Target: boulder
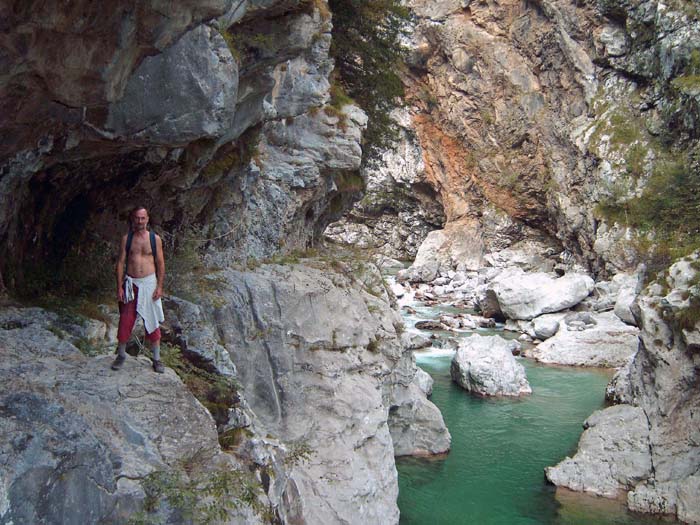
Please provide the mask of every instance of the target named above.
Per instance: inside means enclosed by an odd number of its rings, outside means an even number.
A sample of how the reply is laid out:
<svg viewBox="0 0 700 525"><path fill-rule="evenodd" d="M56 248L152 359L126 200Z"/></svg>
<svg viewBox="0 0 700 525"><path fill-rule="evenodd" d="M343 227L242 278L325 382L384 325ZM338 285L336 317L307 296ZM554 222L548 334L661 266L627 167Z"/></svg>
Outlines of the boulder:
<svg viewBox="0 0 700 525"><path fill-rule="evenodd" d="M497 295L493 289L486 289L477 295L477 304L479 310L484 317L491 318L503 318L503 313L500 306Z"/></svg>
<svg viewBox="0 0 700 525"><path fill-rule="evenodd" d="M432 392L434 381L430 374L421 368L418 368L415 377L415 381L419 388L424 392L426 396L431 396Z"/></svg>
<svg viewBox="0 0 700 525"><path fill-rule="evenodd" d="M468 315L466 319L470 320L474 324L482 328L494 328L496 325L495 319L477 315Z"/></svg>
<svg viewBox="0 0 700 525"><path fill-rule="evenodd" d="M422 320L424 321L419 321L415 324L415 328L423 330L447 330L450 328L439 321L429 320Z"/></svg>
<svg viewBox="0 0 700 525"><path fill-rule="evenodd" d="M451 363L451 379L466 390L477 395L486 396L517 396L531 393L531 389L527 380L523 366L517 362L512 353L513 349L519 345L516 341L509 341L497 336L479 336L475 335L461 341L458 349Z"/></svg>
<svg viewBox="0 0 700 525"><path fill-rule="evenodd" d="M439 249L446 241L446 236L443 230L436 230L429 233L421 245L413 263L406 271L407 278L413 282L431 282L438 276L438 272L443 261L436 259L436 255Z"/></svg>
<svg viewBox="0 0 700 525"><path fill-rule="evenodd" d="M475 224L454 222L449 224L444 230L435 230L429 233L421 245L419 249L414 262L408 270L409 279L414 282L428 282L432 281L442 274L446 275L455 268L461 271L477 269L482 265L482 259L483 245L480 232Z"/></svg>
<svg viewBox="0 0 700 525"><path fill-rule="evenodd" d="M636 326L637 324L633 314L632 308L639 292L640 279L635 275L618 274L613 278L613 282L619 282L619 288L614 306L614 313L624 322L631 325Z"/></svg>
<svg viewBox="0 0 700 525"><path fill-rule="evenodd" d="M462 321L461 317L452 315L442 314L439 319L440 323L453 329L458 329L462 327Z"/></svg>
<svg viewBox="0 0 700 525"><path fill-rule="evenodd" d="M598 314L588 313L577 314L562 323L556 334L534 348L525 350L525 355L543 363L582 366L609 367L617 367L624 366L637 351L639 329L623 323L612 311Z"/></svg>
<svg viewBox="0 0 700 525"><path fill-rule="evenodd" d="M558 486L563 486L576 491L583 491L606 497L616 497L651 475L653 467L649 454L650 436L646 415L641 408L628 405L618 405L593 413L584 424L585 431L581 436L576 455L572 458L568 457L557 465L545 469L546 478Z"/></svg>
<svg viewBox="0 0 700 525"><path fill-rule="evenodd" d="M406 287L402 286L401 284L396 282L391 282L390 287L395 296L399 299L403 297L406 293Z"/></svg>
<svg viewBox="0 0 700 525"><path fill-rule="evenodd" d="M410 332L404 332L401 336L401 338L404 348L411 350L416 350L428 347L430 347L432 343L429 338L420 333Z"/></svg>
<svg viewBox="0 0 700 525"><path fill-rule="evenodd" d="M559 278L543 273L526 273L519 269L510 269L499 274L489 286L497 298L500 309L507 318L515 319L528 320L543 314L556 312L573 307L589 295L593 289L594 285L593 281L589 276L582 274L568 274Z"/></svg>
<svg viewBox="0 0 700 525"><path fill-rule="evenodd" d="M560 325L560 321L564 318L564 314L544 314L546 315L539 316L534 319L532 323L535 336L541 340L545 340L553 336L558 330Z"/></svg>
<svg viewBox="0 0 700 525"><path fill-rule="evenodd" d="M380 254L374 257L375 264L383 271L387 270L404 269L404 263L396 259Z"/></svg>

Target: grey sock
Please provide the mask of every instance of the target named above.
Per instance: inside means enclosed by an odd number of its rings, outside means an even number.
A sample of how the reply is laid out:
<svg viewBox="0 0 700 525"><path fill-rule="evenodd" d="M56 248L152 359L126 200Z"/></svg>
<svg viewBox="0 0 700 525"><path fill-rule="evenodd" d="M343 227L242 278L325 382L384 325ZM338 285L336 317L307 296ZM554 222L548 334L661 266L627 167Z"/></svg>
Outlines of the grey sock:
<svg viewBox="0 0 700 525"><path fill-rule="evenodd" d="M153 360L158 361L160 360L160 344L158 343L154 343L152 347L152 350Z"/></svg>
<svg viewBox="0 0 700 525"><path fill-rule="evenodd" d="M118 346L118 356L126 358L126 343L119 343Z"/></svg>

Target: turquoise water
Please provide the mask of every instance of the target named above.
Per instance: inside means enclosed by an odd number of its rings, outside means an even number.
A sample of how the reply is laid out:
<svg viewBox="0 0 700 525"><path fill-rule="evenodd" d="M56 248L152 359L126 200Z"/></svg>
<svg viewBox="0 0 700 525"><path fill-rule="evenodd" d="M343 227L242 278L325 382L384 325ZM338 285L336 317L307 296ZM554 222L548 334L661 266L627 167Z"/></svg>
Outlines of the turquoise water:
<svg viewBox="0 0 700 525"><path fill-rule="evenodd" d="M533 391L533 395L517 399L484 399L473 397L451 382L449 374L450 356L417 358L419 365L431 374L435 381L432 400L441 410L452 437L452 451L443 459L397 458L400 493L398 500L402 525L525 525L548 524L558 525L657 524L661 521L627 512L619 502L572 493L556 494L554 488L545 484L543 469L574 453L585 418L604 404L604 389L611 375L605 371L547 367L522 359Z"/></svg>

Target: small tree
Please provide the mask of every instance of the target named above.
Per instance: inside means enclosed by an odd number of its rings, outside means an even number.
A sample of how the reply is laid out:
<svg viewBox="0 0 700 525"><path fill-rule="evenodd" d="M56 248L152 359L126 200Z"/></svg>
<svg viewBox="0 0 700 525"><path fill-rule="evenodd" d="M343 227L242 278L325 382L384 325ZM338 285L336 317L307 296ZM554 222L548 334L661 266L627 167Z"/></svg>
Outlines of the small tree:
<svg viewBox="0 0 700 525"><path fill-rule="evenodd" d="M368 126L364 136L364 162L371 162L377 159L382 151L393 144L399 136L396 126L389 113L401 104L405 88L397 73L405 57L406 49L401 43L401 38L406 35L410 11L396 0L328 0L333 16L333 25L331 54L336 61L337 81L368 115Z"/></svg>

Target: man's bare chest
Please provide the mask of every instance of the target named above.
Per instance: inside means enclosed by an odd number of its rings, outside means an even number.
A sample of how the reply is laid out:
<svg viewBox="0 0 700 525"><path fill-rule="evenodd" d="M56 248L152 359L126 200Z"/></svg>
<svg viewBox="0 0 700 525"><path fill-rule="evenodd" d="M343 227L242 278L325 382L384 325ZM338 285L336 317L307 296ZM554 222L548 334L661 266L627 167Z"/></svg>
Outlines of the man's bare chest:
<svg viewBox="0 0 700 525"><path fill-rule="evenodd" d="M129 257L152 257L153 255L151 246L148 236L144 239L133 238L130 249Z"/></svg>

